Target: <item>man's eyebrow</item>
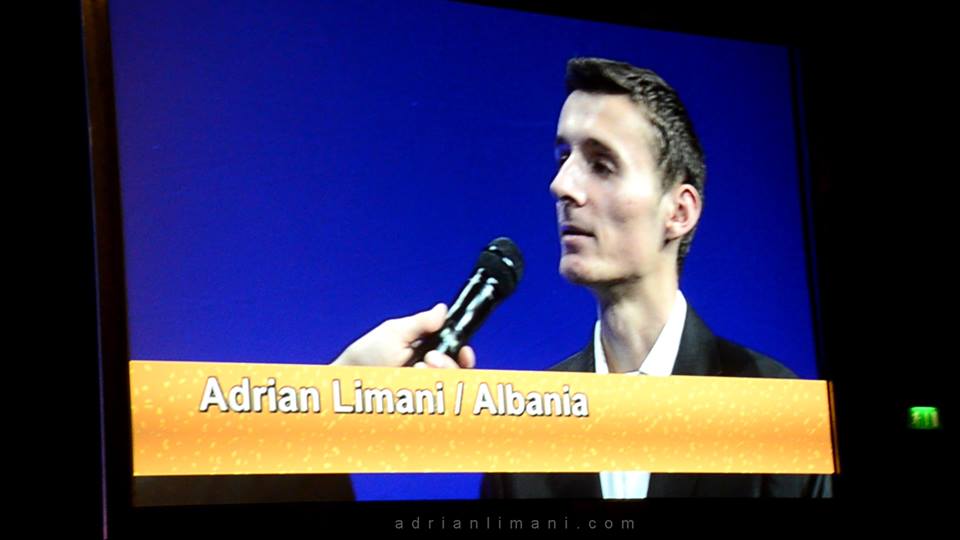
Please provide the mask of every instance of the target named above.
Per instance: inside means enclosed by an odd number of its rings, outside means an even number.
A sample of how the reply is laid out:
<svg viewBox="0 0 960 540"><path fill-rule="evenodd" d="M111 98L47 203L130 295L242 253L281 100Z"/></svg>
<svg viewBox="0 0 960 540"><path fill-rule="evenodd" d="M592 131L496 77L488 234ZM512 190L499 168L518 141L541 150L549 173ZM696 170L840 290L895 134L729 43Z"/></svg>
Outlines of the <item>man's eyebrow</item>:
<svg viewBox="0 0 960 540"><path fill-rule="evenodd" d="M596 138L590 137L583 141L583 146L592 151L611 155L612 156L616 156L617 154L611 147Z"/></svg>
<svg viewBox="0 0 960 540"><path fill-rule="evenodd" d="M617 153L612 148L600 140L593 137L587 137L581 144L589 150L609 154L616 157ZM554 146L557 147L567 147L572 146L568 140L562 136L557 136Z"/></svg>

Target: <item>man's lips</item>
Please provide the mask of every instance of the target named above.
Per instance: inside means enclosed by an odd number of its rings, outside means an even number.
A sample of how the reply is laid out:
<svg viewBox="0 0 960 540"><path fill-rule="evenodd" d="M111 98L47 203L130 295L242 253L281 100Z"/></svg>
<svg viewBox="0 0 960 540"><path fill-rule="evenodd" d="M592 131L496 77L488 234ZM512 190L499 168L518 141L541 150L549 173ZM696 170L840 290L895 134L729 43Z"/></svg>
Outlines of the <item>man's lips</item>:
<svg viewBox="0 0 960 540"><path fill-rule="evenodd" d="M568 236L594 236L590 232L585 229L575 225L571 224L561 224L560 231L561 237Z"/></svg>

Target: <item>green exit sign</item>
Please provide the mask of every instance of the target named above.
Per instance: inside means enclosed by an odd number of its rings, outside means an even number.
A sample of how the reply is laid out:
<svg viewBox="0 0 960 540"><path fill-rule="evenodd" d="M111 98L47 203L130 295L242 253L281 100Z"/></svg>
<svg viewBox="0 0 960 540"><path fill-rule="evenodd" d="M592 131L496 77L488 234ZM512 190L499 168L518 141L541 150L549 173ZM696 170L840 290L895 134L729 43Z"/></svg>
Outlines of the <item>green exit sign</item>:
<svg viewBox="0 0 960 540"><path fill-rule="evenodd" d="M935 407L923 406L925 407L911 407L909 411L910 413L910 428L926 430L936 429L940 429L940 423L938 409Z"/></svg>

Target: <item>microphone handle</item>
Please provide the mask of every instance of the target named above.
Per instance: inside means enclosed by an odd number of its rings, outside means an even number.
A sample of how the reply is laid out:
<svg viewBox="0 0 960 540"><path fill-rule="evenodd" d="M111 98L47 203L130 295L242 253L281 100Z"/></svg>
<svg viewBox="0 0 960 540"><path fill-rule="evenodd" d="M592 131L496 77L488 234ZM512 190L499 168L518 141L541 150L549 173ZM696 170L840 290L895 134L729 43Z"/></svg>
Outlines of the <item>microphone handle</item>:
<svg viewBox="0 0 960 540"><path fill-rule="evenodd" d="M470 279L451 309L443 326L439 331L424 337L415 347L412 357L403 366L411 366L423 359L427 352L436 350L451 357L456 361L460 350L488 316L497 302L495 291L498 283L495 278L483 275L482 268Z"/></svg>

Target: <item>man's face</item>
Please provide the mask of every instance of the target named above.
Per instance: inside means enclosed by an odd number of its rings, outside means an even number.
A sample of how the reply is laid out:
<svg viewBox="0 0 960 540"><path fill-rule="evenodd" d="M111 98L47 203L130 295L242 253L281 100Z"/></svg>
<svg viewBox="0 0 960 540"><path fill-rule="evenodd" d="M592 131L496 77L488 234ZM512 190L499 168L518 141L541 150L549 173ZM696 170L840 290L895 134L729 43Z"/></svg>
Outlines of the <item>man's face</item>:
<svg viewBox="0 0 960 540"><path fill-rule="evenodd" d="M613 95L575 91L566 99L558 123L556 153L559 169L549 189L557 201L557 214L562 250L559 273L572 282L586 285L632 281L675 265L675 260L665 249L665 225L669 211L669 197L664 197L653 151L654 129L642 114L640 108L625 95Z"/></svg>

